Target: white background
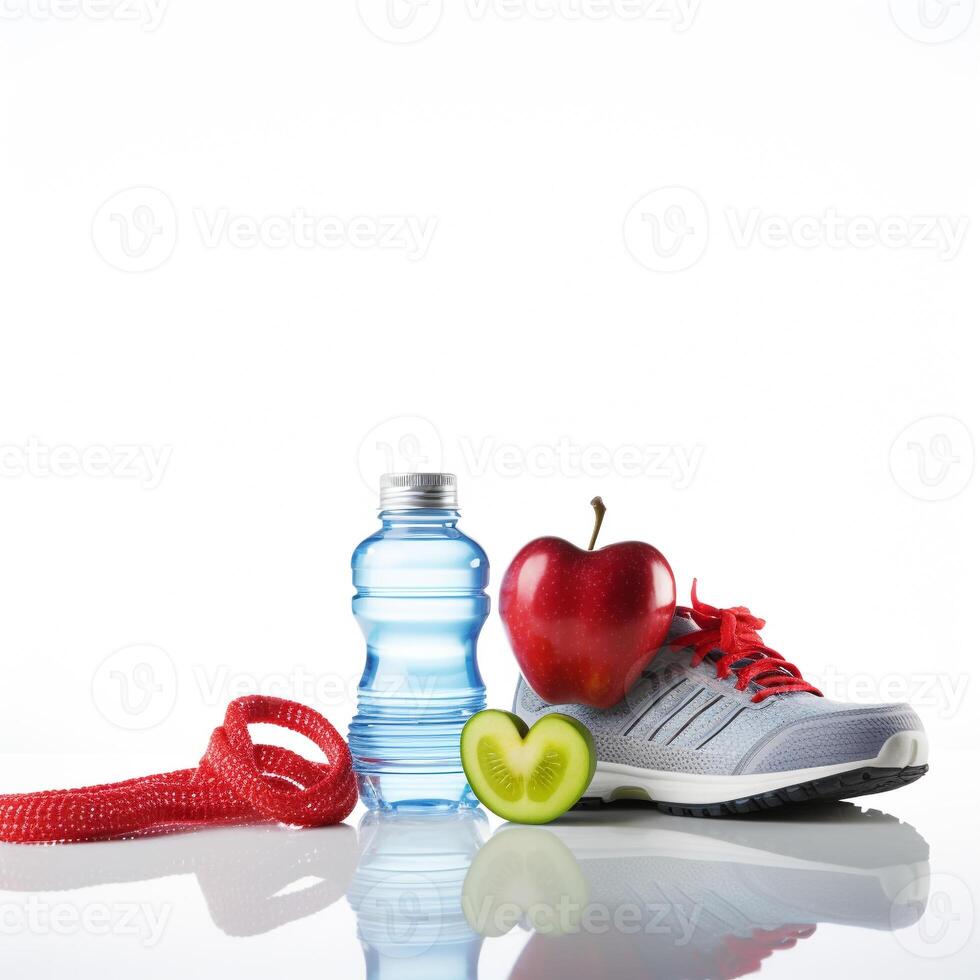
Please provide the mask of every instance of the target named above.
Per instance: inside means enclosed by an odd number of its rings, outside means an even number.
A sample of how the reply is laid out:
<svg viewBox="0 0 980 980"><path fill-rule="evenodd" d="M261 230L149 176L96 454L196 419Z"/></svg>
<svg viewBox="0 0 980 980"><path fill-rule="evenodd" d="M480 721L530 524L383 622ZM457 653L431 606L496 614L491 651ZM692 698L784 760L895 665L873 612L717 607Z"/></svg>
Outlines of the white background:
<svg viewBox="0 0 980 980"><path fill-rule="evenodd" d="M0 693L4 791L92 781L193 764L229 698L256 688L317 704L344 731L364 651L349 609L349 552L375 526L375 481L384 468L446 468L459 474L464 526L490 552L493 596L510 556L529 538L548 532L587 542L594 493L609 506L602 541L642 537L667 554L683 594L695 573L707 602L748 606L768 619L765 637L836 698L913 701L933 741L933 771L925 781L875 802L912 822L933 845L933 866L978 884L961 860L980 795L970 774L977 719L978 480L971 480L980 403L976 385L980 36L973 0L942 3L663 3L638 14L630 2L448 3L370 3L143 2L4 0L0 31L0 331L0 583L4 680ZM491 705L508 706L517 670L494 612L483 634L480 657ZM785 968L827 970L844 955L829 929ZM352 927L336 906L323 943L361 969ZM879 954L896 971L934 967L891 942ZM966 975L977 960L977 937L942 967Z"/></svg>

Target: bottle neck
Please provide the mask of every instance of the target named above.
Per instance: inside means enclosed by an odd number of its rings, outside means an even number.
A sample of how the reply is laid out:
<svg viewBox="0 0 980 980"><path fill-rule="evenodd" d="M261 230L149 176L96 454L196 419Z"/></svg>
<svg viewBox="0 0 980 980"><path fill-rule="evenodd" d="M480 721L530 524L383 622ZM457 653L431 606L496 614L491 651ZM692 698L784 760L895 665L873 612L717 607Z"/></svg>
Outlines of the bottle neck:
<svg viewBox="0 0 980 980"><path fill-rule="evenodd" d="M393 528L422 528L455 527L460 516L459 510L444 508L407 508L383 510L378 514L384 529Z"/></svg>

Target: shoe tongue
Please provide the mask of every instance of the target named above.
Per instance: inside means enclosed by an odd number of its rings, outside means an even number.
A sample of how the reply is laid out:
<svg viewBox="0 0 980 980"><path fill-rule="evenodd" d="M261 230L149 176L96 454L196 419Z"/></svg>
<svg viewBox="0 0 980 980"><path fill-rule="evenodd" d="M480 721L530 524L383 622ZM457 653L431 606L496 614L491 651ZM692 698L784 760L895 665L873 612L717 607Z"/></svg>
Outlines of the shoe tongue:
<svg viewBox="0 0 980 980"><path fill-rule="evenodd" d="M675 613L668 635L668 642L685 635L698 631L699 628L688 615L681 613ZM703 662L715 663L721 654L720 650L713 650L708 653ZM739 660L737 664L739 666L749 663L748 659Z"/></svg>
<svg viewBox="0 0 980 980"><path fill-rule="evenodd" d="M675 612L672 620L667 639L672 640L678 637L697 631L698 627L689 616L679 612Z"/></svg>

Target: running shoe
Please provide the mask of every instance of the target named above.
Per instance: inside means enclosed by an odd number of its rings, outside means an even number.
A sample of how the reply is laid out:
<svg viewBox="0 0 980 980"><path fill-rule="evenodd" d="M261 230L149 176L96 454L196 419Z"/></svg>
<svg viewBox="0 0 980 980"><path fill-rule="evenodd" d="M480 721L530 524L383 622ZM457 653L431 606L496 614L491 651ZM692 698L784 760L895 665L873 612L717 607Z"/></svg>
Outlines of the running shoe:
<svg viewBox="0 0 980 980"><path fill-rule="evenodd" d="M666 813L697 816L723 816L765 810L788 804L845 799L899 788L927 773L928 742L919 717L908 704L861 705L830 701L802 677L800 670L764 643L759 633L765 623L744 607L716 608L699 600L694 582L691 607L678 606L667 641L626 697L612 708L601 710L573 704L555 705L546 703L520 678L512 710L529 724L556 710L583 721L594 737L599 764L582 804L628 799L649 799Z"/></svg>

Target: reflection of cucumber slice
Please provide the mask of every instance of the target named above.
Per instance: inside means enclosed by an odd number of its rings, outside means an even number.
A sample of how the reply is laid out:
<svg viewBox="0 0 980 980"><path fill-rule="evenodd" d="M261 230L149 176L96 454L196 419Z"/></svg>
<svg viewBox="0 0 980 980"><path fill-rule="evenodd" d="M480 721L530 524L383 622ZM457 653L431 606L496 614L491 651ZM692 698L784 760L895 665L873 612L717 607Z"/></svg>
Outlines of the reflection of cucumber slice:
<svg viewBox="0 0 980 980"><path fill-rule="evenodd" d="M552 831L537 827L504 826L475 855L465 879L462 894L463 911L472 929L485 937L501 937L521 922L544 935L574 934L581 931L582 918L590 897L588 883L572 852Z"/></svg>
<svg viewBox="0 0 980 980"><path fill-rule="evenodd" d="M464 726L461 737L462 763L471 787L479 800L500 817L520 823L546 823L566 812L585 792L595 771L596 757L592 735L580 722L566 715L555 713L540 718L531 729L517 716L500 710L484 710L473 715Z"/></svg>

